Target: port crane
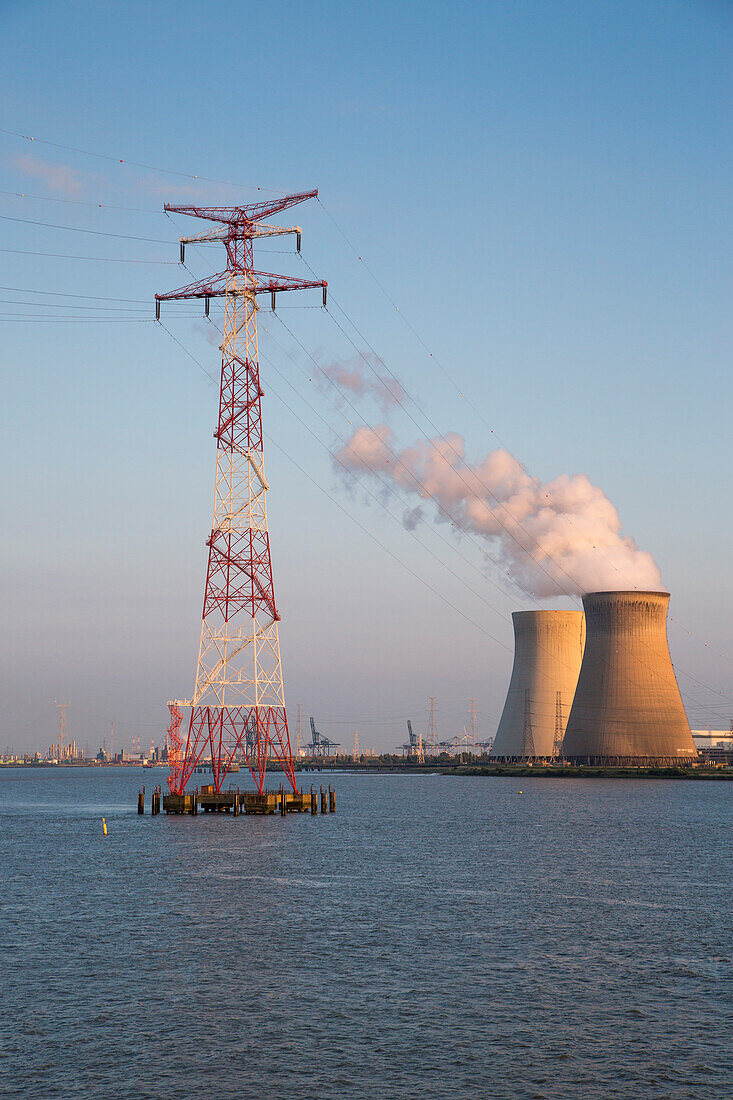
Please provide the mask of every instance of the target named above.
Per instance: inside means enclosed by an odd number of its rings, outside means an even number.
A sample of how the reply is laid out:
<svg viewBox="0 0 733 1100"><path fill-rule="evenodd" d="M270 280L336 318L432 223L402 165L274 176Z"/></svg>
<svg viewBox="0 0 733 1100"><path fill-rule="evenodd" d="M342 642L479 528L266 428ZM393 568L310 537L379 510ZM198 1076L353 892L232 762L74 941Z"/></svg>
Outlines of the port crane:
<svg viewBox="0 0 733 1100"><path fill-rule="evenodd" d="M324 736L320 732L316 730L314 718L312 715L310 721L312 740L306 747L310 752L312 756L320 756L325 757L337 754L336 750L340 747L340 743L335 742Z"/></svg>
<svg viewBox="0 0 733 1100"><path fill-rule="evenodd" d="M412 727L411 720L407 719L407 724L409 742L402 745L403 755L418 762L423 763L425 758L422 735L414 733Z"/></svg>

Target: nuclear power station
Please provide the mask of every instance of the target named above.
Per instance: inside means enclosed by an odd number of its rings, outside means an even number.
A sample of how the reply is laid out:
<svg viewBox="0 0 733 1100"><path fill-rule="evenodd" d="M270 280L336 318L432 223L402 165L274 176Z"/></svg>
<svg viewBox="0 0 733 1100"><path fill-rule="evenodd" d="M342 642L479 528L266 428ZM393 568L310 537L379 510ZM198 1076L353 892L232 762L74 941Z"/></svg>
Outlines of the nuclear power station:
<svg viewBox="0 0 733 1100"><path fill-rule="evenodd" d="M659 592L612 591L587 594L583 599L586 621L586 642L580 674L564 739L563 756L578 763L676 764L696 759L697 755L669 653L666 628L669 593Z"/></svg>
<svg viewBox="0 0 733 1100"><path fill-rule="evenodd" d="M533 611L513 613L516 653L508 692L491 755L507 760L561 757L571 763L597 765L668 765L695 761L697 755L669 653L666 630L668 592L611 591L586 594L583 611Z"/></svg>
<svg viewBox="0 0 733 1100"><path fill-rule="evenodd" d="M559 755L581 667L584 639L584 616L582 611L539 610L516 612L512 615L515 640L514 663L508 692L491 755L504 758L554 757Z"/></svg>

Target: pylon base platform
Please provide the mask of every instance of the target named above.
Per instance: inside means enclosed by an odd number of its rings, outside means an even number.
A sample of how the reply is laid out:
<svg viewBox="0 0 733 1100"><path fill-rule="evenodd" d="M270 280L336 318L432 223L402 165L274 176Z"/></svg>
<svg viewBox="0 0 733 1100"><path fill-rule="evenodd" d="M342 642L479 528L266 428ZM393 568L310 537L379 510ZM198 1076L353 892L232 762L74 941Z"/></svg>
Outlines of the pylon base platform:
<svg viewBox="0 0 733 1100"><path fill-rule="evenodd" d="M198 797L198 806L204 813L217 812L238 812L239 806L239 792L234 790L216 792L213 787L203 787Z"/></svg>
<svg viewBox="0 0 733 1100"><path fill-rule="evenodd" d="M200 791L181 795L171 794L163 796L162 803L163 811L167 814L230 813L236 816L242 813L249 815L267 815L312 812L313 796L311 791L266 790L262 793L255 791L240 791L231 789L217 792L211 787L205 787Z"/></svg>
<svg viewBox="0 0 733 1100"><path fill-rule="evenodd" d="M185 794L181 795L173 794L163 795L163 811L167 814L191 814L195 815L197 812L196 794Z"/></svg>

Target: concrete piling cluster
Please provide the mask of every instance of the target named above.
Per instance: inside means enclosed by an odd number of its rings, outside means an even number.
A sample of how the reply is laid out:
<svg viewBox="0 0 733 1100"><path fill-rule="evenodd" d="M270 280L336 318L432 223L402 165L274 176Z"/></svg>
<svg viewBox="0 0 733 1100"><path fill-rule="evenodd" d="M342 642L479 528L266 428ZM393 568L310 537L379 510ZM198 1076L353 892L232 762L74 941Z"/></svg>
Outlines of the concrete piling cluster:
<svg viewBox="0 0 733 1100"><path fill-rule="evenodd" d="M260 814L278 814L284 818L289 813L310 813L315 815L332 813L336 813L336 802L335 791L330 784L326 791L322 785L318 791L312 785L309 791L289 791L282 784L277 791L267 790L261 793L249 790L240 792L239 788L216 791L212 785L205 785L191 793L162 795L159 785L154 789L151 799L151 814L156 817L162 810L167 814L181 814L196 815L201 811L205 813L226 813L234 816ZM138 794L138 814L145 814L145 786Z"/></svg>

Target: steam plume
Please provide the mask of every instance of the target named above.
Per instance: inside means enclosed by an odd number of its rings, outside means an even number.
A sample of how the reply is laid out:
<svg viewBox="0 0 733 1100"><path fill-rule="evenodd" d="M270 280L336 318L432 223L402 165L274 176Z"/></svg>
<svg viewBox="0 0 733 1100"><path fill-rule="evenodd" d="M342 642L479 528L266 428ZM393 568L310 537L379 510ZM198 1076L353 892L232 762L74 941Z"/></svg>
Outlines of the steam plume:
<svg viewBox="0 0 733 1100"><path fill-rule="evenodd" d="M356 356L351 358L324 364L322 368L324 374L342 390L346 390L356 398L366 397L374 400L384 414L404 400L405 393L400 383L382 370L380 360L374 356ZM365 359L369 360L374 369L371 369Z"/></svg>
<svg viewBox="0 0 733 1100"><path fill-rule="evenodd" d="M342 465L367 478L378 475L382 483L387 478L406 492L434 504L433 522L444 522L483 538L500 558L510 576L538 596L546 597L595 591L637 588L649 590L662 588L660 572L653 558L622 532L618 512L606 495L583 474L562 475L547 483L527 473L521 464L503 448L490 452L475 465L466 461L464 437L454 433L398 450L392 430L385 423L372 428L361 425L335 457ZM411 529L427 517L424 504L408 510L404 521Z"/></svg>

